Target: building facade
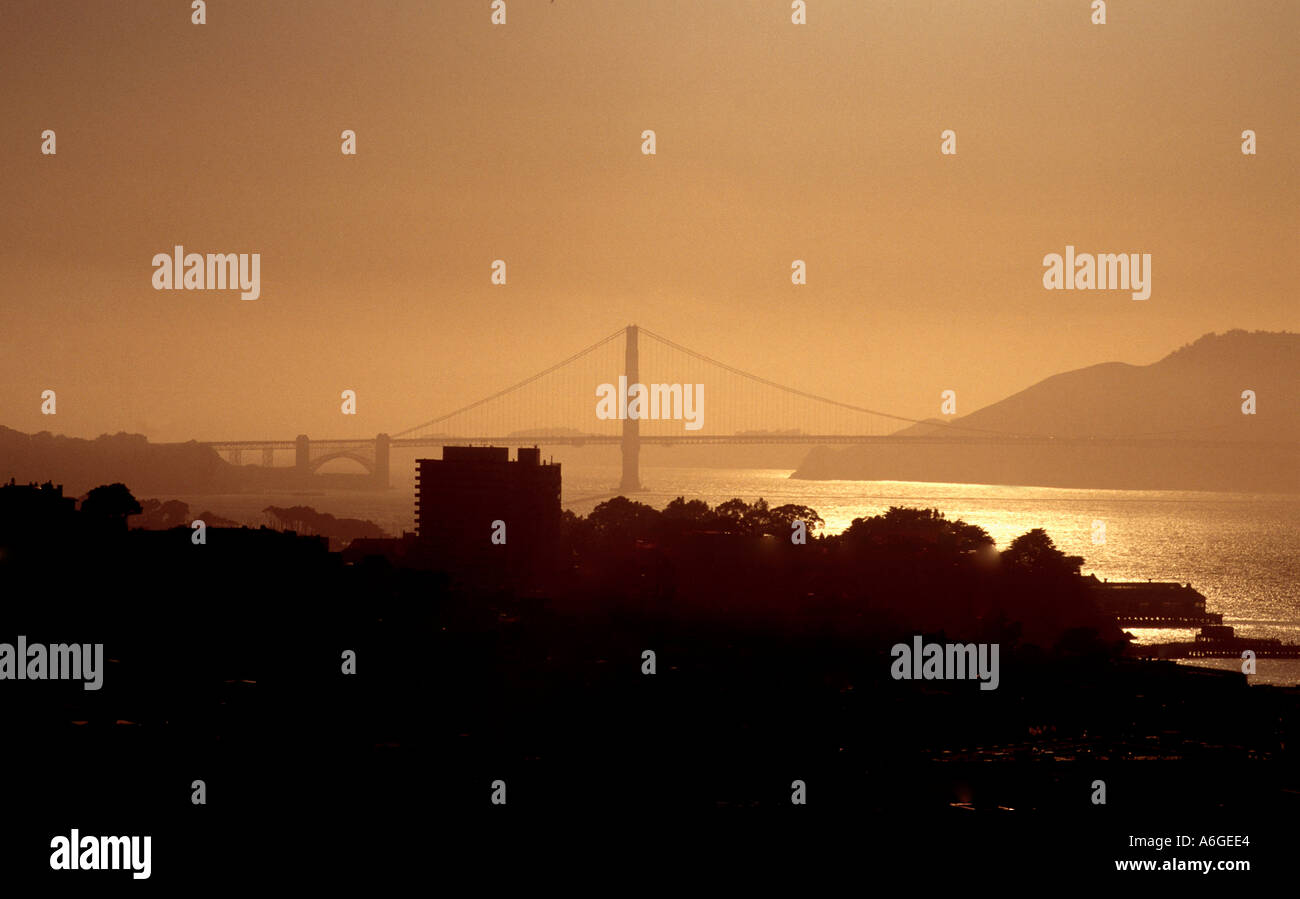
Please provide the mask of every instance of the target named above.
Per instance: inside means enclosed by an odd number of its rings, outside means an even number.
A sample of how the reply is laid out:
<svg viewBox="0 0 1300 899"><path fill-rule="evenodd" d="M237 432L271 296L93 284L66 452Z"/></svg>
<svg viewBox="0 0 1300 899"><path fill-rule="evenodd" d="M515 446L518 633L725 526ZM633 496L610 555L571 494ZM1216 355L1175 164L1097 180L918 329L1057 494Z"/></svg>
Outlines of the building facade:
<svg viewBox="0 0 1300 899"><path fill-rule="evenodd" d="M561 521L561 466L542 462L538 447L520 447L511 462L508 447L444 446L442 459L420 459L416 461L416 534L427 550L457 569L500 566L516 570L538 568L553 560Z"/></svg>

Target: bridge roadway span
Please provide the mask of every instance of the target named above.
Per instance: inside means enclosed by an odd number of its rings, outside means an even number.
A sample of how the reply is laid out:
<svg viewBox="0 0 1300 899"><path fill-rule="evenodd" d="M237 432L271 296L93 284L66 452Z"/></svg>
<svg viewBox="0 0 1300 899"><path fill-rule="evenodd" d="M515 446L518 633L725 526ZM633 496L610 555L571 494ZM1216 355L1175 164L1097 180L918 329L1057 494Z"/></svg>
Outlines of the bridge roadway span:
<svg viewBox="0 0 1300 899"><path fill-rule="evenodd" d="M1045 436L1008 437L1003 435L975 436L909 436L748 434L728 435L652 435L640 434L637 439L643 445L785 444L866 445L910 444L1064 446L1223 446L1224 442L1168 439L1139 439L1060 438ZM442 436L389 439L390 448L454 445L617 445L625 442L623 435L532 435L464 437ZM238 450L293 450L299 443L294 440L234 440L201 442L219 452ZM312 438L309 443L313 449L328 450L363 449L373 447L376 438Z"/></svg>

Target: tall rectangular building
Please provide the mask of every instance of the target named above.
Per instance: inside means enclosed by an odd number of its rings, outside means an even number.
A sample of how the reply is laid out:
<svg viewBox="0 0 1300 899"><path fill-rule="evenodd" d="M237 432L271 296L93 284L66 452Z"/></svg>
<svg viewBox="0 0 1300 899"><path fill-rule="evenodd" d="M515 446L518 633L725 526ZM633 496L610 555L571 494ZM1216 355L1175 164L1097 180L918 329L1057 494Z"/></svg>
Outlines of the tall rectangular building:
<svg viewBox="0 0 1300 899"><path fill-rule="evenodd" d="M542 463L538 447L520 448L513 463L506 447L443 446L443 459L419 459L416 463L416 530L419 540L453 567L477 567L499 561L505 567L535 569L548 563L553 555L561 521L561 465ZM504 534L504 543L493 543L493 534Z"/></svg>

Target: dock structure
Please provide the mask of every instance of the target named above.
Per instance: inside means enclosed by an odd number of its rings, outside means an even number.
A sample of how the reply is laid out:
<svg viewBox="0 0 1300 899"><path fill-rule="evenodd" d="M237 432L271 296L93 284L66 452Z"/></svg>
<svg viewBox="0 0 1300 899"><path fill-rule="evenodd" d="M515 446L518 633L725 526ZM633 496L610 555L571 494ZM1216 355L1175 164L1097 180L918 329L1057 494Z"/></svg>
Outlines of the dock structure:
<svg viewBox="0 0 1300 899"><path fill-rule="evenodd" d="M1129 654L1139 658L1162 659L1197 658L1229 658L1240 659L1246 651L1253 652L1256 658L1300 658L1300 644L1288 644L1274 638L1247 638L1237 637L1233 627L1218 625L1203 627L1193 641L1189 641L1133 646L1129 648Z"/></svg>
<svg viewBox="0 0 1300 899"><path fill-rule="evenodd" d="M1222 624L1222 614L1206 611L1206 597L1190 585L1173 582L1114 582L1098 580L1095 575L1089 575L1085 580L1100 610L1114 616L1120 627L1194 627L1217 626Z"/></svg>

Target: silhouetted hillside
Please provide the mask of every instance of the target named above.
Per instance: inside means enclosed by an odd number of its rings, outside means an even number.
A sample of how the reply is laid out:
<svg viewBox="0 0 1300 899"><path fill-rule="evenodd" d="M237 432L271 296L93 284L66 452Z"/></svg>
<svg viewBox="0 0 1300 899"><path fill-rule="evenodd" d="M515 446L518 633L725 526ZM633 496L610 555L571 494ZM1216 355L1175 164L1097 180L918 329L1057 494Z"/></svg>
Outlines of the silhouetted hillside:
<svg viewBox="0 0 1300 899"><path fill-rule="evenodd" d="M1300 492L1296 461L1300 448L1300 397L1294 389L1300 378L1300 334L1234 331L1221 335L1209 334L1146 367L1110 362L1052 376L1004 400L944 424L933 419L897 432L896 436L918 438L915 445L856 446L838 450L818 446L791 477L814 479L902 480L1120 489L1185 489ZM1254 391L1256 414L1243 414L1243 391Z"/></svg>
<svg viewBox="0 0 1300 899"><path fill-rule="evenodd" d="M1300 395L1294 388L1300 377L1300 333L1233 331L1220 335L1210 333L1145 367L1109 362L1055 375L1003 400L967 415L948 420L947 424L1034 436L1117 438L1166 436L1219 441L1300 441ZM901 436L928 436L945 431L973 435L978 432L946 428L933 420L896 432ZM1257 414L1243 415L1241 393L1248 389L1256 392Z"/></svg>
<svg viewBox="0 0 1300 899"><path fill-rule="evenodd" d="M121 432L90 440L54 435L44 431L30 435L0 425L0 480L15 479L20 482L49 480L62 484L70 495L80 494L101 483L124 482L149 492L216 492L238 489L239 472L219 457L215 451L196 442L160 444L151 443L142 435Z"/></svg>

